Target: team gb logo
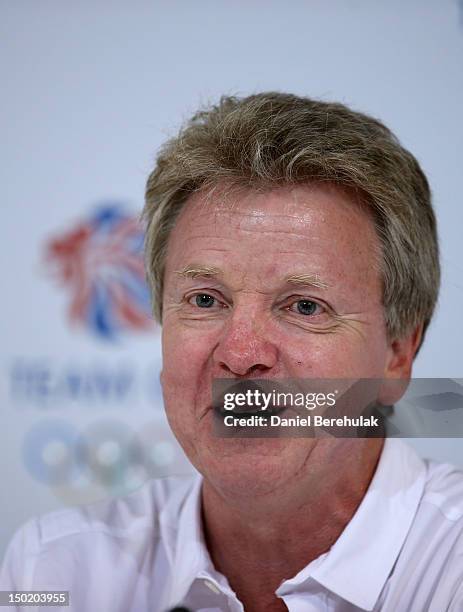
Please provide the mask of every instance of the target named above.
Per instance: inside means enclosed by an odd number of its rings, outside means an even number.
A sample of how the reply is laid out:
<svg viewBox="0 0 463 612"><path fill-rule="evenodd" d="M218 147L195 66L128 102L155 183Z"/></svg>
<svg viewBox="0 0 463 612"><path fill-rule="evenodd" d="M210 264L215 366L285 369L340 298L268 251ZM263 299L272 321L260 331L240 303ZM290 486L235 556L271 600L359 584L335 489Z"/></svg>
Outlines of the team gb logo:
<svg viewBox="0 0 463 612"><path fill-rule="evenodd" d="M85 327L100 338L107 340L113 340L119 337L121 332L146 330L154 327L151 314L149 289L145 280L143 257L143 240L144 236L141 224L136 217L124 213L117 204L109 204L98 208L94 214L65 233L49 240L46 246L46 262L62 286L68 291L69 299L68 315L71 322Z"/></svg>

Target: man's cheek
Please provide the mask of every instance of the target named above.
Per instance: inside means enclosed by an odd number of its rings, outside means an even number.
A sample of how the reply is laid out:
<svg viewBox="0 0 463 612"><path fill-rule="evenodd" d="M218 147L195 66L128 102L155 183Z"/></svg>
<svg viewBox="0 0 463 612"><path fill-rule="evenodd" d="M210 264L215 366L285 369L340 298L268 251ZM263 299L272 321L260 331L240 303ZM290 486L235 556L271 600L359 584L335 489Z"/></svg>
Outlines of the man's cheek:
<svg viewBox="0 0 463 612"><path fill-rule="evenodd" d="M337 378L358 376L360 372L368 372L372 367L371 358L362 343L357 337L332 334L319 334L309 338L299 350L293 352L291 356L291 363L295 363L296 377L306 378Z"/></svg>
<svg viewBox="0 0 463 612"><path fill-rule="evenodd" d="M291 343L287 344L291 354L291 360L296 362L298 371L301 376L319 376L325 374L330 375L331 371L338 368L340 364L347 360L350 361L351 346L341 342L334 335L324 334L311 334L294 350L291 351Z"/></svg>
<svg viewBox="0 0 463 612"><path fill-rule="evenodd" d="M163 330L162 347L163 345L163 361L164 367L168 369L175 368L183 369L188 361L189 348L188 335L182 334L180 330L177 331L176 326L165 326Z"/></svg>
<svg viewBox="0 0 463 612"><path fill-rule="evenodd" d="M179 350L187 363L207 360L212 353L217 343L217 336L216 331L195 329L183 329L182 332L175 335L174 349Z"/></svg>
<svg viewBox="0 0 463 612"><path fill-rule="evenodd" d="M204 364L207 363L207 355L204 351L201 343L192 342L190 338L176 338L175 341L165 341L163 355L163 370L162 381L163 389L178 389L187 386L192 389L196 388L198 378L204 370Z"/></svg>

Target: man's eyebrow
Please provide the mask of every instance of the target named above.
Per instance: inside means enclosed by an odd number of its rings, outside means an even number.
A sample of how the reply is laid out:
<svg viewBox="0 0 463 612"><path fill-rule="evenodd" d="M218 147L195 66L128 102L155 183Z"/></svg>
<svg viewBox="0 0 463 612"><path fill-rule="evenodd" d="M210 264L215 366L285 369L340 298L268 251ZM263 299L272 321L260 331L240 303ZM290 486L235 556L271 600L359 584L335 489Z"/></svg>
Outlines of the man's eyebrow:
<svg viewBox="0 0 463 612"><path fill-rule="evenodd" d="M222 274L222 271L216 267L199 264L190 264L180 270L177 270L175 273L185 278L212 277L217 276ZM319 278L318 274L297 274L295 275L291 275L285 278L285 282L290 284L310 286L324 289L330 286Z"/></svg>
<svg viewBox="0 0 463 612"><path fill-rule="evenodd" d="M221 274L221 270L215 267L198 264L191 264L180 270L176 271L176 274L180 275L186 278L209 277L216 276Z"/></svg>
<svg viewBox="0 0 463 612"><path fill-rule="evenodd" d="M307 285L318 288L324 289L329 288L329 284L321 280L317 274L297 274L289 276L285 279L287 283L299 285Z"/></svg>

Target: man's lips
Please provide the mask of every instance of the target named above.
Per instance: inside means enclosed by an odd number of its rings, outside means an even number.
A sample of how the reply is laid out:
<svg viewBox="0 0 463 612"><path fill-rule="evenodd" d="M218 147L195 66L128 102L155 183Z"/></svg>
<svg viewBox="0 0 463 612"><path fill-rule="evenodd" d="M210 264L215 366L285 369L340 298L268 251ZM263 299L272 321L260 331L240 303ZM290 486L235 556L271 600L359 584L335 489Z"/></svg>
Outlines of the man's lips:
<svg viewBox="0 0 463 612"><path fill-rule="evenodd" d="M286 410L292 407L275 403L262 403L264 396L268 399L270 395L273 400L277 400L276 391L283 391L280 381L276 380L264 379L254 380L250 379L242 380L220 380L220 386L215 388L215 397L213 396L212 408L215 416L222 419L226 416L233 416L242 418L259 416L260 417L268 418L275 415L280 415ZM242 405L238 402L233 401L233 408L225 408L225 398L228 394L237 398L237 396L246 396L248 401Z"/></svg>
<svg viewBox="0 0 463 612"><path fill-rule="evenodd" d="M285 406L277 406L269 405L266 409L262 409L262 407L237 406L231 410L226 410L222 404L212 406L212 408L217 417L234 416L242 418L256 416L260 416L267 418L273 415L281 415L289 407Z"/></svg>

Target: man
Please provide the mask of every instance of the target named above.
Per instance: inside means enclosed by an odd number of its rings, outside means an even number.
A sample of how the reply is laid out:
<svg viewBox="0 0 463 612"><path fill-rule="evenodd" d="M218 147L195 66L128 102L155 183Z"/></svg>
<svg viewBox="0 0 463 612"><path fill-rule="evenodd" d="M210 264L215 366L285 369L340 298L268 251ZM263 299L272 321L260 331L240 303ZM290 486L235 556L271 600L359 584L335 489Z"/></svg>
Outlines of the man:
<svg viewBox="0 0 463 612"><path fill-rule="evenodd" d="M463 475L451 467L424 462L398 440L320 437L226 438L215 435L213 422L217 414L211 391L214 380L347 379L408 380L437 299L439 280L437 237L428 184L417 162L380 122L339 105L278 93L265 93L241 99L224 97L218 105L195 115L177 137L166 144L148 181L145 211L147 268L154 299L155 314L163 326L163 370L161 376L166 412L173 431L201 478L154 481L127 498L79 510L66 510L30 523L14 538L5 562L3 589L69 590L73 610L161 611L180 606L192 610L300 611L304 610L414 612L463 610Z"/></svg>

